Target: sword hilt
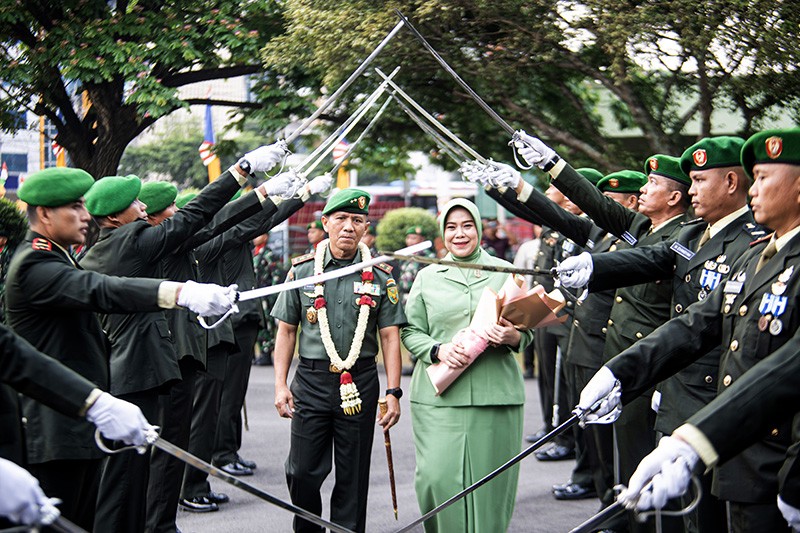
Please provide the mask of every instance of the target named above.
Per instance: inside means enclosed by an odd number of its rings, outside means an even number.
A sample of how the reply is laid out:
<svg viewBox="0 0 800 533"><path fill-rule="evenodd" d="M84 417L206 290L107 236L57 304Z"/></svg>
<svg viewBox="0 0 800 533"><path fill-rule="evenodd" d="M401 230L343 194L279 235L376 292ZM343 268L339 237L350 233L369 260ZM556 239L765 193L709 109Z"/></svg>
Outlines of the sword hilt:
<svg viewBox="0 0 800 533"><path fill-rule="evenodd" d="M514 159L516 165L521 169L526 170L530 170L534 165L523 164L520 160L518 154L518 150L526 145L525 141L522 140L520 133L520 131L515 131L512 136L512 138L509 142L508 145L513 147L512 152Z"/></svg>

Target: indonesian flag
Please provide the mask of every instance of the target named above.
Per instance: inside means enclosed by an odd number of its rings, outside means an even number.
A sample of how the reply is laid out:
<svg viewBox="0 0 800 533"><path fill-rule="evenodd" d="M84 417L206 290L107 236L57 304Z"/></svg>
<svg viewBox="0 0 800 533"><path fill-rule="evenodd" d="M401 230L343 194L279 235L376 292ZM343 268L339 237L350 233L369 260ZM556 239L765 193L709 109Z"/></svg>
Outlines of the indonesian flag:
<svg viewBox="0 0 800 533"><path fill-rule="evenodd" d="M204 139L198 150L202 161L205 166L209 166L217 157L213 150L215 143L212 120L211 106L207 104L205 114Z"/></svg>
<svg viewBox="0 0 800 533"><path fill-rule="evenodd" d="M332 153L334 164L338 164L345 157L350 146L346 139L343 139L333 148Z"/></svg>
<svg viewBox="0 0 800 533"><path fill-rule="evenodd" d="M52 141L51 145L52 151L55 157L59 156L63 153L64 149L64 148L55 141Z"/></svg>

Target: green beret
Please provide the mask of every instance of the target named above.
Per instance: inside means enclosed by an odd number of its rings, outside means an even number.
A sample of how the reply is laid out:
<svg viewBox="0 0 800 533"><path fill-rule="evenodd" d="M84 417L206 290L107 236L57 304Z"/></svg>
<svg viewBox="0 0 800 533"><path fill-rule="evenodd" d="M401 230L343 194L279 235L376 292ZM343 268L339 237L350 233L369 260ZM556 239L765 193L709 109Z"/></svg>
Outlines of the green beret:
<svg viewBox="0 0 800 533"><path fill-rule="evenodd" d="M421 226L411 226L406 229L405 235L410 235L414 234L419 235L426 237L425 232Z"/></svg>
<svg viewBox="0 0 800 533"><path fill-rule="evenodd" d="M653 174L671 179L687 185L691 185L691 180L686 172L682 168L682 159L666 155L656 154L647 159L644 166L645 174Z"/></svg>
<svg viewBox="0 0 800 533"><path fill-rule="evenodd" d="M643 186L647 183L647 176L640 172L629 170L623 170L609 174L599 181L596 186L602 192L638 193Z"/></svg>
<svg viewBox="0 0 800 533"><path fill-rule="evenodd" d="M579 168L575 170L594 185L596 185L603 177L602 173L595 169L586 167L587 168Z"/></svg>
<svg viewBox="0 0 800 533"><path fill-rule="evenodd" d="M62 167L53 167L36 172L25 179L18 191L18 197L29 205L36 206L52 207L61 206L79 199L85 195L95 182L91 175L82 169Z"/></svg>
<svg viewBox="0 0 800 533"><path fill-rule="evenodd" d="M175 200L176 205L179 209L182 208L197 196L198 192L185 192L178 195Z"/></svg>
<svg viewBox="0 0 800 533"><path fill-rule="evenodd" d="M370 224L367 228L367 233L374 236L377 236L376 224Z"/></svg>
<svg viewBox="0 0 800 533"><path fill-rule="evenodd" d="M322 214L326 216L335 211L342 211L350 213L361 214L367 215L370 201L372 196L365 191L353 188L347 188L339 191L330 197L323 210Z"/></svg>
<svg viewBox="0 0 800 533"><path fill-rule="evenodd" d="M142 186L141 181L137 176L131 175L127 176L108 176L97 181L85 195L87 209L92 216L105 216L115 214L128 208L137 198Z"/></svg>
<svg viewBox="0 0 800 533"><path fill-rule="evenodd" d="M311 222L307 225L307 230L310 229L314 228L322 230L324 230L323 224L320 220L316 220Z"/></svg>
<svg viewBox="0 0 800 533"><path fill-rule="evenodd" d="M161 181L156 181L143 184L137 198L146 205L146 211L149 216L159 212L170 206L175 200L177 196L177 189L172 183Z"/></svg>
<svg viewBox="0 0 800 533"><path fill-rule="evenodd" d="M748 175L752 178L753 165L757 164L778 163L800 166L800 128L792 128L790 129L778 129L762 131L751 136L744 144L741 151L741 164Z"/></svg>
<svg viewBox="0 0 800 533"><path fill-rule="evenodd" d="M723 136L705 138L694 144L685 150L680 159L680 164L683 171L687 175L693 170L703 170L717 168L741 166L740 156L744 140L738 137Z"/></svg>

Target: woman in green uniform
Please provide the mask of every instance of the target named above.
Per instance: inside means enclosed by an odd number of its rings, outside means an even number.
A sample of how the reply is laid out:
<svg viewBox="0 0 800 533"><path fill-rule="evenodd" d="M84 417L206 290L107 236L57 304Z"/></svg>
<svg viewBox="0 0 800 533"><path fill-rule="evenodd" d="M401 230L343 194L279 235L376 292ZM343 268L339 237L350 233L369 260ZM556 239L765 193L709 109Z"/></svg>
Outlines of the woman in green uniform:
<svg viewBox="0 0 800 533"><path fill-rule="evenodd" d="M460 344L452 342L454 335L469 325L484 288L500 289L509 275L440 265L431 265L421 270L413 283L406 308L408 324L402 331L402 342L417 358L411 385L411 411L416 454L415 486L421 512L425 513L490 472L519 452L522 436L524 391L522 375L514 353L523 349L532 339L532 333L519 331L505 320L487 327L488 348L438 397L426 370L431 364L439 362L455 369L467 366L468 356ZM516 466L424 523L426 531L498 532L506 530L513 512L519 469ZM508 262L491 256L479 247L482 232L480 215L474 203L457 198L446 205L439 219L440 230L450 261L511 266Z"/></svg>

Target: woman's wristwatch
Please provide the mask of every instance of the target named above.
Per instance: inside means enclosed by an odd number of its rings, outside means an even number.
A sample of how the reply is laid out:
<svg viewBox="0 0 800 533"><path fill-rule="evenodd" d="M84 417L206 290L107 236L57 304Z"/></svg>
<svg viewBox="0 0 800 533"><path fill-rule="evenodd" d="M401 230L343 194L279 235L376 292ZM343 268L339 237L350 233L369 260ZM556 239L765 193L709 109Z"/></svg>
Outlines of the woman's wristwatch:
<svg viewBox="0 0 800 533"><path fill-rule="evenodd" d="M403 392L401 388L397 387L398 388L392 388L386 389L385 394L388 395L386 396L391 395L395 396L398 400L403 396Z"/></svg>

